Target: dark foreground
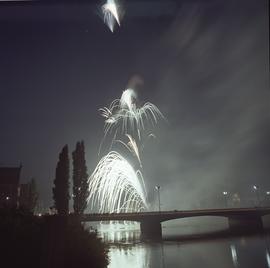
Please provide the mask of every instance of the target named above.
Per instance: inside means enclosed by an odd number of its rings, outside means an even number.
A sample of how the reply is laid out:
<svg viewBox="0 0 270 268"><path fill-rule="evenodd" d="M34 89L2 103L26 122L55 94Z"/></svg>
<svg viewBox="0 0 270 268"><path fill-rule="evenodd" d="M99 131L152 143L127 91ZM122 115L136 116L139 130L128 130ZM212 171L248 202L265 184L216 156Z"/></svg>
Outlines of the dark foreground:
<svg viewBox="0 0 270 268"><path fill-rule="evenodd" d="M21 210L0 210L1 264L5 264L5 267L14 267L57 268L66 267L64 268L83 267L107 267L108 263L108 251L104 243L98 238L96 233L90 232L79 222L69 221L66 217L54 216L38 217Z"/></svg>

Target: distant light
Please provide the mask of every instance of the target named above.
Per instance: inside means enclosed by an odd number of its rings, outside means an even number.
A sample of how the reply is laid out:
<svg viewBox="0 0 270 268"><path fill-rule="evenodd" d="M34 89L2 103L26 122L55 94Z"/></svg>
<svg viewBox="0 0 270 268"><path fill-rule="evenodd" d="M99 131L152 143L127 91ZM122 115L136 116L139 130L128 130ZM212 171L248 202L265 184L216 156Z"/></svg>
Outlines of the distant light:
<svg viewBox="0 0 270 268"><path fill-rule="evenodd" d="M41 217L43 215L40 213L38 213L38 217Z"/></svg>
<svg viewBox="0 0 270 268"><path fill-rule="evenodd" d="M270 191L267 191L266 194L269 195L270 195Z"/></svg>
<svg viewBox="0 0 270 268"><path fill-rule="evenodd" d="M8 196L7 195L6 200L10 200L10 197Z"/></svg>
<svg viewBox="0 0 270 268"><path fill-rule="evenodd" d="M254 185L253 184L253 189L256 190L258 189L258 186Z"/></svg>
<svg viewBox="0 0 270 268"><path fill-rule="evenodd" d="M227 195L229 193L227 191L223 191L223 195Z"/></svg>

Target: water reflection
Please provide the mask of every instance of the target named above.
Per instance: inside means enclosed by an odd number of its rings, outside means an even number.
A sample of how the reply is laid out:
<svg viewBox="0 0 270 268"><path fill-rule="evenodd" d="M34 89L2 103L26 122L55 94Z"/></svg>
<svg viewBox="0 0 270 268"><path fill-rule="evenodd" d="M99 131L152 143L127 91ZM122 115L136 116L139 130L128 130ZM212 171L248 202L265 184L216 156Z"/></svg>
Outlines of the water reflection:
<svg viewBox="0 0 270 268"><path fill-rule="evenodd" d="M110 263L109 268L133 267L144 268L150 267L149 260L149 255L150 251L146 249L145 245L141 243L140 239L140 235L139 224L135 223L126 223L124 224L116 223L114 224L100 224L99 229L100 234L103 240L110 245L110 253L109 251Z"/></svg>
<svg viewBox="0 0 270 268"><path fill-rule="evenodd" d="M232 245L230 246L232 258L234 266L236 268L238 267L237 254L236 250L235 245Z"/></svg>
<svg viewBox="0 0 270 268"><path fill-rule="evenodd" d="M117 245L119 246L112 246L110 249L110 255L109 253L110 261L109 268L134 267L142 268L146 268L150 267L149 258L149 251L147 251L145 247L141 245L138 245L134 247L128 246L121 246Z"/></svg>
<svg viewBox="0 0 270 268"><path fill-rule="evenodd" d="M235 268L242 267L262 267L269 268L269 256L268 252L267 247L266 235L260 235L247 237L235 238L231 240L231 245L230 245L232 261Z"/></svg>
<svg viewBox="0 0 270 268"><path fill-rule="evenodd" d="M266 257L268 268L270 268L270 258L268 250L266 250Z"/></svg>
<svg viewBox="0 0 270 268"><path fill-rule="evenodd" d="M177 240L168 240L160 242L151 242L153 241L143 242L140 239L140 234L139 225L124 225L119 224L115 225L101 225L99 229L100 234L105 242L109 243L110 247L110 263L109 268L169 268L186 267L193 268L197 267L220 268L270 268L270 256L267 250L267 243L265 235L259 235L221 238L217 239L181 241L181 239Z"/></svg>
<svg viewBox="0 0 270 268"><path fill-rule="evenodd" d="M126 244L132 244L140 242L140 227L138 223L123 223L125 224L117 223L111 223L105 224L107 223L103 223L98 226L98 229L103 240L107 243L112 244L114 243L119 244L117 243Z"/></svg>

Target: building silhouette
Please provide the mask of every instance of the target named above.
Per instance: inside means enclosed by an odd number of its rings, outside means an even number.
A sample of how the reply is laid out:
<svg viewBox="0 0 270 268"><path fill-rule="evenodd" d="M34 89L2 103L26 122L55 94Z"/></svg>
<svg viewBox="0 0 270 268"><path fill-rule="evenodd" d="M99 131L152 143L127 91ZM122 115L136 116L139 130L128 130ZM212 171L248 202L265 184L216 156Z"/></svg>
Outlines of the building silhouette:
<svg viewBox="0 0 270 268"><path fill-rule="evenodd" d="M7 207L11 208L14 207L18 207L19 203L20 187L20 177L22 166L21 164L19 167L0 167L0 207Z"/></svg>

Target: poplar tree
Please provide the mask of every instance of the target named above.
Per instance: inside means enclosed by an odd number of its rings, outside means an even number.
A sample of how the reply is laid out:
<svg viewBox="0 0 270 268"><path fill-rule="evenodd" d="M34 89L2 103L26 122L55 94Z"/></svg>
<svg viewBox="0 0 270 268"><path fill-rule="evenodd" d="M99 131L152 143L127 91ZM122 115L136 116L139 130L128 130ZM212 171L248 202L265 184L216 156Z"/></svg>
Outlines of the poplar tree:
<svg viewBox="0 0 270 268"><path fill-rule="evenodd" d="M81 142L77 142L76 147L72 154L73 162L73 204L74 212L78 214L82 214L86 208L87 206L87 199L89 195L88 183L88 179L87 168L85 158L85 150L84 143L82 140Z"/></svg>
<svg viewBox="0 0 270 268"><path fill-rule="evenodd" d="M53 191L53 196L55 207L57 210L58 214L63 215L67 215L69 211L69 198L70 200L69 191L69 162L68 149L68 145L65 145L59 155L59 158L56 169L55 176Z"/></svg>

